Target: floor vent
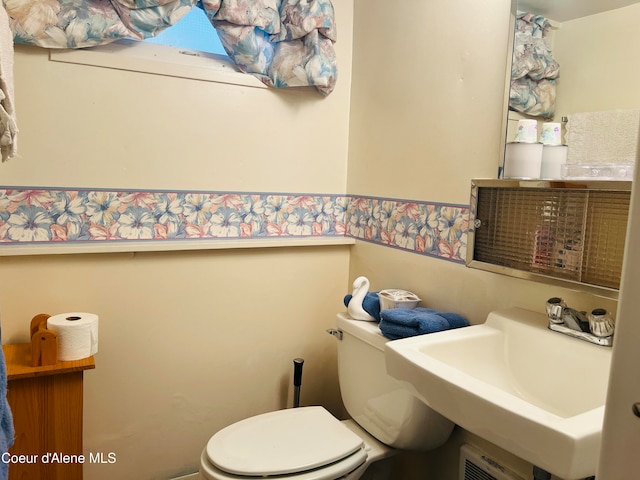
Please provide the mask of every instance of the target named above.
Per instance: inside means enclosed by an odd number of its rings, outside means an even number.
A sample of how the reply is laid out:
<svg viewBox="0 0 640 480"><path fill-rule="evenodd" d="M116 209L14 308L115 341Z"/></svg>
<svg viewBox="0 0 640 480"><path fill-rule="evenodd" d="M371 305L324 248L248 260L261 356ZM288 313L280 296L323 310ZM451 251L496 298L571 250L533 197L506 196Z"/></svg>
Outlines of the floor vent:
<svg viewBox="0 0 640 480"><path fill-rule="evenodd" d="M475 448L469 445L463 445L460 450L460 473L459 480L524 480L523 478Z"/></svg>

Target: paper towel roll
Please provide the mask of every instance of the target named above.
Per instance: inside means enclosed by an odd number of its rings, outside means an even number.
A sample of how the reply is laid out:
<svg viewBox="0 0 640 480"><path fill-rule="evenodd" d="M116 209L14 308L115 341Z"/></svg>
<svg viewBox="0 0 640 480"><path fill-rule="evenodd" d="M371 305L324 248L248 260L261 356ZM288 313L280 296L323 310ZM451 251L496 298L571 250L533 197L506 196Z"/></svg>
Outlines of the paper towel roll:
<svg viewBox="0 0 640 480"><path fill-rule="evenodd" d="M89 357L96 354L98 349L98 316L92 313L75 312L53 315L47 319L47 328L55 333L58 338L58 360L65 361L77 360Z"/></svg>

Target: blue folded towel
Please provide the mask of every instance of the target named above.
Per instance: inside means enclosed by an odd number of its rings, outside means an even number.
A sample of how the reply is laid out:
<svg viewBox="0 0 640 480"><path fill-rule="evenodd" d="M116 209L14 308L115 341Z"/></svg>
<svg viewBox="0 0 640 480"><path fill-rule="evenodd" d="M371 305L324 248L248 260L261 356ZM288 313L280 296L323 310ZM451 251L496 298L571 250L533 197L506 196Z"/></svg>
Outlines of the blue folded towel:
<svg viewBox="0 0 640 480"><path fill-rule="evenodd" d="M468 321L461 315L449 312L441 312L431 309L418 307L414 309L405 309L401 308L397 309L382 310L380 313L381 318L379 326L383 335L391 340L463 327L469 325Z"/></svg>
<svg viewBox="0 0 640 480"><path fill-rule="evenodd" d="M6 397L7 389L7 380L6 365L4 355L0 347L0 452L4 454L13 445L15 432L13 422L12 413ZM8 476L8 464L4 462L0 462L0 479L6 480ZM0 336L1 338L1 329Z"/></svg>
<svg viewBox="0 0 640 480"><path fill-rule="evenodd" d="M378 292L368 292L365 297L363 301L363 309L377 321L380 321L380 303L378 295ZM344 298L344 303L347 308L352 296L351 294L347 294Z"/></svg>
<svg viewBox="0 0 640 480"><path fill-rule="evenodd" d="M443 317L447 320L449 324L452 329L462 327L469 326L469 323L465 317L459 314L451 312L440 312L434 309L420 308L419 306L418 310L420 311L437 314Z"/></svg>

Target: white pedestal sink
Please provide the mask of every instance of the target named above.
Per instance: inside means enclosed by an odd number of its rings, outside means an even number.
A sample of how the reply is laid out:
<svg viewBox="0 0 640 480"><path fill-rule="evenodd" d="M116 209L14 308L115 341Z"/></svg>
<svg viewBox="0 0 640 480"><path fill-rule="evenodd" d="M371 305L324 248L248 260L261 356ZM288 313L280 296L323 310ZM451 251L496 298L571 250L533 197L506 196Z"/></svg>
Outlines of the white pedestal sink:
<svg viewBox="0 0 640 480"><path fill-rule="evenodd" d="M599 451L612 348L592 344L551 331L546 327L548 320L544 314L513 308L490 313L484 324L387 342L385 350L387 372L393 377L408 384L418 398L463 428L564 479L571 480L595 475Z"/></svg>

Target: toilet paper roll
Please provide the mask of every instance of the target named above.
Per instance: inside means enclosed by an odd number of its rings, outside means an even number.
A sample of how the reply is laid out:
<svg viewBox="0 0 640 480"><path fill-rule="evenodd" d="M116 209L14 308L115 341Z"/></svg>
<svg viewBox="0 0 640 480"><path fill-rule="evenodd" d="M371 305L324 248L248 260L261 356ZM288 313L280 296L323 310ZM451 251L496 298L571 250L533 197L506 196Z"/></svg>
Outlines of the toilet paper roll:
<svg viewBox="0 0 640 480"><path fill-rule="evenodd" d="M96 354L98 350L98 316L92 313L76 312L58 314L47 318L47 328L55 333L58 338L58 360L65 361L77 360L89 357Z"/></svg>
<svg viewBox="0 0 640 480"><path fill-rule="evenodd" d="M543 150L540 175L540 179L561 179L562 177L561 166L567 162L567 157L568 147L565 145L544 145Z"/></svg>
<svg viewBox="0 0 640 480"><path fill-rule="evenodd" d="M542 143L527 143L511 142L506 144L505 152L503 176L506 179L536 179L540 178L543 149Z"/></svg>

